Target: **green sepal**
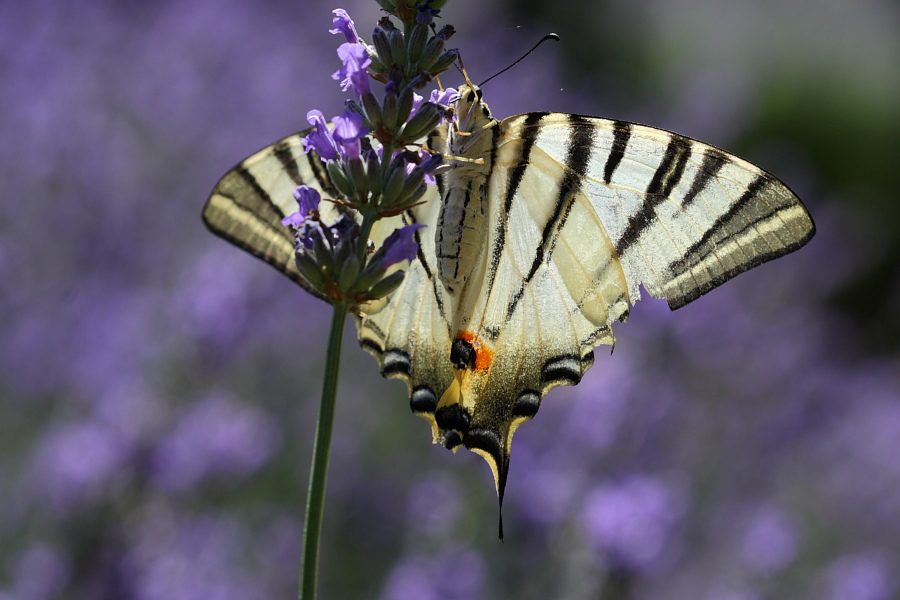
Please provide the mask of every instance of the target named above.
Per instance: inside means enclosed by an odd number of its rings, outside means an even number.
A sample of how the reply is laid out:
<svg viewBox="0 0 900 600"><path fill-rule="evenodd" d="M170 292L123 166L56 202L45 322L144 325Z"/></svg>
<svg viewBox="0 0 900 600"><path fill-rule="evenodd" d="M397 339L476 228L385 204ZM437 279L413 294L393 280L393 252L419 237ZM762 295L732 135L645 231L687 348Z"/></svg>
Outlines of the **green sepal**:
<svg viewBox="0 0 900 600"><path fill-rule="evenodd" d="M372 129L376 129L380 125L385 123L383 117L381 108L375 96L370 91L362 96L361 100L365 114L365 119L372 125Z"/></svg>
<svg viewBox="0 0 900 600"><path fill-rule="evenodd" d="M459 54L457 49L452 49L443 53L430 68L429 73L433 75L436 75L446 70L456 62Z"/></svg>
<svg viewBox="0 0 900 600"><path fill-rule="evenodd" d="M373 33L372 42L376 53L380 61L386 66L395 62L391 49L387 33L383 28L377 27Z"/></svg>
<svg viewBox="0 0 900 600"><path fill-rule="evenodd" d="M377 155L373 150L366 153L366 168L368 189L371 196L369 201L376 201L380 198L382 191L382 180L381 165Z"/></svg>
<svg viewBox="0 0 900 600"><path fill-rule="evenodd" d="M335 272L334 261L331 250L325 243L321 235L311 236L313 241L313 249L315 256L315 260L318 264L323 275L333 278Z"/></svg>
<svg viewBox="0 0 900 600"><path fill-rule="evenodd" d="M401 163L398 165L391 165L387 177L387 182L385 183L382 195L382 206L393 206L396 202L396 198L401 194L406 177L405 170Z"/></svg>
<svg viewBox="0 0 900 600"><path fill-rule="evenodd" d="M407 55L402 32L399 29L395 29L387 33L393 59L393 63L398 65L405 66L407 61Z"/></svg>
<svg viewBox="0 0 900 600"><path fill-rule="evenodd" d="M407 57L410 68L417 63L428 40L429 30L428 26L416 23L410 34L407 47Z"/></svg>
<svg viewBox="0 0 900 600"><path fill-rule="evenodd" d="M385 92L383 99L383 110L382 108L383 122L384 126L395 133L398 126L398 96L395 94Z"/></svg>
<svg viewBox="0 0 900 600"><path fill-rule="evenodd" d="M371 287L366 295L369 300L373 300L383 298L397 289L402 282L405 275L405 271L396 271L379 281Z"/></svg>
<svg viewBox="0 0 900 600"><path fill-rule="evenodd" d="M295 251L294 259L296 267L303 277L317 290L322 291L324 279L320 266L315 261L303 248Z"/></svg>
<svg viewBox="0 0 900 600"><path fill-rule="evenodd" d="M334 160L329 160L326 164L326 169L333 183L344 196L346 198L354 198L356 195L356 191L338 161Z"/></svg>
<svg viewBox="0 0 900 600"><path fill-rule="evenodd" d="M411 85L406 85L400 92L398 98L398 104L397 108L398 114L398 119L397 126L401 125L408 118L413 106L414 98L414 91Z"/></svg>
<svg viewBox="0 0 900 600"><path fill-rule="evenodd" d="M353 252L340 263L340 271L336 282L339 290L345 292L351 289L359 274L360 268L359 261Z"/></svg>
<svg viewBox="0 0 900 600"><path fill-rule="evenodd" d="M421 71L430 71L432 66L443 53L445 42L442 38L435 36L428 41L418 61L418 66Z"/></svg>
<svg viewBox="0 0 900 600"><path fill-rule="evenodd" d="M443 115L436 105L430 102L426 102L421 105L419 109L405 125L401 133L401 137L411 140L418 140L431 133L440 122Z"/></svg>
<svg viewBox="0 0 900 600"><path fill-rule="evenodd" d="M368 179L365 167L361 158L356 158L345 161L349 170L352 184L355 189L356 195L351 197L359 200L364 203L367 199L368 193Z"/></svg>

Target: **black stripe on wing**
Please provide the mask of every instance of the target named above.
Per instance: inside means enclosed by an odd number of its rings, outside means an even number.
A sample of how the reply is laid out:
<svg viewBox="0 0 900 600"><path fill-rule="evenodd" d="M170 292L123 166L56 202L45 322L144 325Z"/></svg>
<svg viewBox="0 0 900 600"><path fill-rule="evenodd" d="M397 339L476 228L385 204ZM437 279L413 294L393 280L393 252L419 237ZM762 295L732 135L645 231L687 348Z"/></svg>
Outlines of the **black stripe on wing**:
<svg viewBox="0 0 900 600"><path fill-rule="evenodd" d="M487 274L486 293L490 296L499 264L506 242L509 216L512 208L512 204L525 173L529 166L530 155L540 131L540 123L550 113L542 112L537 112L526 115L521 132L522 145L521 154L516 165L509 169L509 180L506 191L499 221L495 232L493 245L490 252L490 261ZM495 155L500 132L499 127L495 127L491 154L492 160ZM485 189L490 189L489 184Z"/></svg>
<svg viewBox="0 0 900 600"><path fill-rule="evenodd" d="M667 300L672 310L682 307L743 272L797 250L808 242L815 235L815 227L810 216L803 205L796 201L796 197L779 181L767 173L761 172L736 202L710 226L700 239L688 248L683 258L675 261L668 266L668 270L676 277L686 273L700 264L716 251L717 245L715 238L719 236L728 239L739 237L747 231L773 219L781 219L782 214L788 211L803 210L810 225L808 231L794 241L775 247L766 252L758 252L746 246L746 260L737 261L736 265L720 273L715 277L699 286L692 288L688 294ZM787 201L781 205L770 207L771 211L752 220L747 219L742 213L749 204L764 194L769 187L782 187L790 195L777 195Z"/></svg>
<svg viewBox="0 0 900 600"><path fill-rule="evenodd" d="M556 203L550 218L544 225L540 242L534 252L535 255L528 273L518 289L511 297L507 306L506 322L511 318L524 294L525 286L531 282L540 267L551 254L559 234L564 226L575 199L581 188L581 183L587 171L594 148L595 128L586 117L578 115L568 115L571 131L565 163L566 169L560 185Z"/></svg>
<svg viewBox="0 0 900 600"><path fill-rule="evenodd" d="M656 208L668 198L674 188L680 181L692 149L692 140L675 134L670 134L671 136L662 159L645 191L645 198L640 208L635 214L628 216L628 227L615 245L616 252L620 256L638 242L641 235L654 221L657 217Z"/></svg>

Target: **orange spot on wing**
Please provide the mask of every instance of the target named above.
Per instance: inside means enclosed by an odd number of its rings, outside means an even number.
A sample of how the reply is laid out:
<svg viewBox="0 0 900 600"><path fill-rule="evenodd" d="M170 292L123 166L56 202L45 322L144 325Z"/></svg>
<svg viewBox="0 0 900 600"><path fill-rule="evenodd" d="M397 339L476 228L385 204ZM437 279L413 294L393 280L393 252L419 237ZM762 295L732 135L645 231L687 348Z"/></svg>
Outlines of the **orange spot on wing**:
<svg viewBox="0 0 900 600"><path fill-rule="evenodd" d="M461 339L467 342L472 346L476 353L475 366L475 370L482 371L489 368L494 358L494 351L485 344L480 339L475 333L468 331L458 331L456 338Z"/></svg>

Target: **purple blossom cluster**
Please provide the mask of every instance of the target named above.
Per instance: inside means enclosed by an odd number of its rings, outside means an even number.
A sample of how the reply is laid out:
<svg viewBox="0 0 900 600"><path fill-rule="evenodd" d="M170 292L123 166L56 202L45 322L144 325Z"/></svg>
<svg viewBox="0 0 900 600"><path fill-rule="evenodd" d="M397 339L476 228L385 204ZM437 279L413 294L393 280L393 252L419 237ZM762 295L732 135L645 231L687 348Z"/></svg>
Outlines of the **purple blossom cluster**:
<svg viewBox="0 0 900 600"><path fill-rule="evenodd" d="M413 236L422 224L406 224L387 236L379 250L370 255L368 234L379 219L396 216L420 203L428 185L435 186L434 171L444 164L442 155L430 153L421 143L426 135L452 115L448 105L455 92L451 89L434 90L428 103L416 92L456 60L456 50L444 50L444 43L454 30L447 27L428 41L428 26L437 10L427 7L431 0L413 17L409 7L383 4L385 10L401 19L410 33L405 38L387 16L381 19L373 36L381 42L369 47L358 35L355 24L344 9L335 9L331 34L343 34L346 40L336 51L343 66L331 76L341 82L342 91L352 90L356 99L347 101L344 113L333 117L330 127L320 110L310 110L306 116L313 129L304 139L304 153L314 152L322 160L340 197L324 199L356 211L351 217L342 212L333 223L325 223L318 211L323 200L316 189L302 184L293 192L299 209L281 222L296 229L296 265L314 291L334 303L356 305L383 297L395 289L403 279L403 271L387 270L397 263L414 260L419 247ZM386 84L381 102L373 93L370 78Z"/></svg>
<svg viewBox="0 0 900 600"><path fill-rule="evenodd" d="M291 598L295 593L308 455L320 388L327 307L204 232L196 214L223 168L288 131L303 129L305 107L334 105L339 88L309 84L335 71L332 39L325 29L334 6L320 1L253 4L235 0L171 0L149 4L89 1L0 4L0 126L0 171L5 191L0 217L0 600L105 599ZM867 212L861 198L892 198L894 183L873 168L844 188L833 182L850 173L844 135L830 143L819 122L806 138L799 128L811 104L789 113L793 128L773 133L754 122L792 94L768 99L766 90L788 85L773 67L739 82L740 70L715 78L716 86L743 91L727 130L739 150L784 178L812 208L820 231L805 250L748 273L676 313L649 299L637 303L611 357L598 348L595 365L578 387L557 389L544 400L539 416L519 429L504 506L505 543L496 543L496 500L481 458L428 446L429 433L408 412L404 387L380 378L370 358L346 342L344 378L340 385L322 560L322 598L573 598L890 600L900 594L900 461L900 371L891 320L900 295L900 278L890 241L898 237L897 220ZM621 106L636 65L600 67L592 76L604 90L560 95L562 65L538 53L510 85L485 86L494 113L544 109L588 112L591 106ZM450 3L421 17L438 25L450 14L459 27L469 69L491 72L528 46L498 4L464 12ZM657 66L665 90L614 116L659 123L689 134L717 97L679 61ZM655 35L614 38L640 60L672 50ZM734 44L758 39L755 19L728 21ZM886 38L841 23L840 31L861 48ZM834 107L868 107L851 86L840 85ZM375 2L343 6L362 23L378 19ZM866 137L853 145L860 164L878 165ZM847 117L824 102L811 111L833 123ZM854 132L889 130L889 118L854 126ZM803 53L799 25L782 42ZM692 25L713 17L680 5ZM801 80L786 90L820 89L818 80ZM854 77L844 62L830 61L828 71ZM764 64L766 53L750 45L741 52ZM354 29L342 21L334 24L347 42ZM670 97L689 108L666 114ZM578 19L591 24L591 9L579 6ZM668 11L665 31L674 31L678 16ZM640 1L648 16L665 7ZM402 157L404 176L419 165Z"/></svg>

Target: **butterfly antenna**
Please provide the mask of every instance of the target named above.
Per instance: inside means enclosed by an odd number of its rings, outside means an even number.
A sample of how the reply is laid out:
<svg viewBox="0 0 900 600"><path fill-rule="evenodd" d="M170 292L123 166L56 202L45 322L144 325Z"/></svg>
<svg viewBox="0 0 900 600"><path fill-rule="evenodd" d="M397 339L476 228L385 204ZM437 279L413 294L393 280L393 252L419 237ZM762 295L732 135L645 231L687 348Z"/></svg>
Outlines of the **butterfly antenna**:
<svg viewBox="0 0 900 600"><path fill-rule="evenodd" d="M469 77L466 69L462 60L462 56L458 54L457 59L459 63L459 69L463 75L465 79L466 83L471 89L476 87L472 82Z"/></svg>
<svg viewBox="0 0 900 600"><path fill-rule="evenodd" d="M497 73L496 73L481 83L478 87L482 87L488 82L498 76L507 71L520 62L539 47L540 45L549 40L559 41L560 37L556 33L551 33L546 35L540 40L527 52L514 62ZM467 76L466 78L468 83L470 83Z"/></svg>

